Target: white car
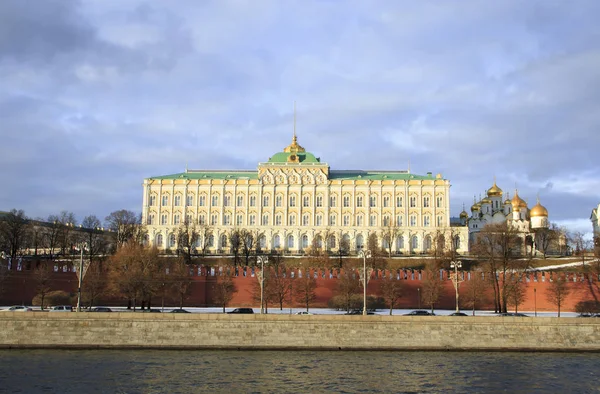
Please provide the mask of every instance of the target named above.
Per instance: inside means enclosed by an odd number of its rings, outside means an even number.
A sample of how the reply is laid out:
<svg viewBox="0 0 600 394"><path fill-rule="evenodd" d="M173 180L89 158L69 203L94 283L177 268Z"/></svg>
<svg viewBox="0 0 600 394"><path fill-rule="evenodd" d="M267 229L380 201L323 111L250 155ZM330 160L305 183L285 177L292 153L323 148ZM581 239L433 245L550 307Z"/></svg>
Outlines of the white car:
<svg viewBox="0 0 600 394"><path fill-rule="evenodd" d="M53 312L71 312L73 311L73 307L70 305L63 305L59 306L54 306L48 311Z"/></svg>
<svg viewBox="0 0 600 394"><path fill-rule="evenodd" d="M18 312L29 312L33 310L29 307L23 306L12 306L8 308L3 310L3 311Z"/></svg>
<svg viewBox="0 0 600 394"><path fill-rule="evenodd" d="M307 311L299 311L301 312L297 312L296 315L312 315L314 314Z"/></svg>

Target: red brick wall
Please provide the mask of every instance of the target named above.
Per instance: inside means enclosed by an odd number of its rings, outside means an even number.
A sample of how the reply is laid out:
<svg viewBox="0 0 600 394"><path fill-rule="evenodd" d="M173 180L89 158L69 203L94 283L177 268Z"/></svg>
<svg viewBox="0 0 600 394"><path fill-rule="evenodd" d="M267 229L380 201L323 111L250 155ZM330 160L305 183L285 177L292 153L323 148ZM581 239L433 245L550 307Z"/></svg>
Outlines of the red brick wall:
<svg viewBox="0 0 600 394"><path fill-rule="evenodd" d="M0 305L30 304L37 291L37 282L32 269L19 271L13 266L8 276L1 285ZM525 300L518 308L523 311L555 311L556 307L548 301L547 296L551 274L538 272L529 275L530 279L527 283ZM573 311L578 301L600 299L600 288L598 279L580 274L567 274L570 292L569 297L561 307L561 311ZM215 269L214 275L203 267L193 267L194 281L189 299L184 304L188 306L213 306L212 285L218 278L219 270ZM249 267L239 269L234 281L238 290L229 306L258 306L259 302L253 301L253 292L258 280ZM418 296L422 285L418 271L410 271L400 271L404 286L403 295L397 308L413 309L419 305ZM58 272L54 272L54 266L48 267L52 272L51 290L63 290L76 296L78 283L77 276L70 265L60 263ZM317 298L313 304L314 307L326 307L329 299L334 296L337 281L335 269L331 279L329 270L317 270L317 287L316 292ZM435 309L455 309L455 293L453 284L448 278L448 272L444 271L443 292ZM368 285L367 294L376 296L380 294L379 289L382 272L375 272ZM101 300L100 303L115 305L126 305L126 300L113 298ZM477 309L493 309L491 289L488 296L489 302ZM469 279L461 283L462 292L466 291L469 285ZM161 305L161 297L157 296L153 301L155 305ZM294 303L293 307L301 307L299 303ZM295 269L295 277L299 275ZM311 271L310 275L314 275L315 271ZM421 308L427 308L422 303ZM66 266L66 273L62 270ZM172 301L168 305L174 305ZM284 307L290 307L287 303Z"/></svg>

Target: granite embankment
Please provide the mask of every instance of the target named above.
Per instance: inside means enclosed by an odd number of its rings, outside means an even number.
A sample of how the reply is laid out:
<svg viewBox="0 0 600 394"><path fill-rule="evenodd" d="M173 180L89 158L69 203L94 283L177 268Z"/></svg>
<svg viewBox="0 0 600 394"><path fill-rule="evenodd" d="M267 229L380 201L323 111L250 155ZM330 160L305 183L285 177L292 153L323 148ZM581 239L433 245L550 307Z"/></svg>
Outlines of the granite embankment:
<svg viewBox="0 0 600 394"><path fill-rule="evenodd" d="M172 314L136 313L25 313L3 312L0 316L0 348L102 348L263 349L422 350L520 350L543 351L600 351L600 319L562 318L472 317L452 317L362 316L318 315L309 316L283 315Z"/></svg>

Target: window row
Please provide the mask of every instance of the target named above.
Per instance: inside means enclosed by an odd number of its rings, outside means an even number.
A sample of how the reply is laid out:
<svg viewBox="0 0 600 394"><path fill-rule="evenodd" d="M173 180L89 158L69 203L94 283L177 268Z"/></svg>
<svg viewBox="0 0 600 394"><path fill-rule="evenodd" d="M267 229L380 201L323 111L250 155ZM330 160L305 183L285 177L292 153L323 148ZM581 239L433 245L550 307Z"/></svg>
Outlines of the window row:
<svg viewBox="0 0 600 394"><path fill-rule="evenodd" d="M198 215L197 225L222 225L227 226L234 225L238 226L247 225L253 226L257 225L257 215L253 214L248 215L248 223L244 220L246 215L241 214L235 215L235 222L232 221L232 215L226 214L222 216L222 223L219 222L220 214L210 214L210 221L207 221L207 215L203 214ZM322 214L317 214L315 218L315 226L365 226L365 220L363 215L356 216L354 221L352 216L348 215L343 215L340 222L338 222L338 215L334 214L330 215L327 222ZM287 222L284 222L284 217L281 213L274 216L274 222L271 221L271 215L266 213L261 216L260 225L265 226L275 225L276 226L295 226L300 223L303 227L312 225L311 220L311 214L306 214L302 215L301 222L297 223L297 215L293 214L289 215ZM397 215L394 223L391 216L385 215L381 218L381 224L379 215L370 215L368 219L368 226L374 227L381 225L386 227L394 225L398 227L404 226L404 216ZM181 220L183 215L177 214L172 215L172 221L169 221L169 214L160 214L160 222L156 224L156 215L151 214L147 216L146 224L151 225L179 225L184 223ZM429 227L432 225L431 215L423 215L421 224L417 215L410 215L408 225L412 227L418 226ZM436 226L441 228L444 224L444 216L439 214L436 218ZM185 223L194 223L191 215L185 215Z"/></svg>

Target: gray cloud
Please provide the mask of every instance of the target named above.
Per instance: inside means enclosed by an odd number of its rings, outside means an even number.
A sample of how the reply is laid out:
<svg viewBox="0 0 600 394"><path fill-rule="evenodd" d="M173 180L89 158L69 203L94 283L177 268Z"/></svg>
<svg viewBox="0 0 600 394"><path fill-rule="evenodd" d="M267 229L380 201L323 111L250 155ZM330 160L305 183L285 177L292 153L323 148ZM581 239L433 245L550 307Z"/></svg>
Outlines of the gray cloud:
<svg viewBox="0 0 600 394"><path fill-rule="evenodd" d="M532 205L538 193L554 220L580 224L600 198L600 168L597 157L600 91L600 30L597 25L600 3L582 0L576 6L552 1L451 2L348 1L344 7L330 1L179 1L173 4L136 0L125 2L80 2L44 1L31 8L25 1L0 2L0 71L4 77L0 92L0 165L5 168L0 179L10 192L0 196L0 209L23 208L31 216L45 216L67 208L82 216L92 213L102 217L117 208L140 209L142 181L146 177L182 171L187 161L192 168L252 168L288 144L292 130L292 102L297 99L299 142L336 169L354 168L405 169L410 161L413 172L441 172L452 181L452 210L455 215L492 184L495 175L501 188L512 193L515 184Z"/></svg>

